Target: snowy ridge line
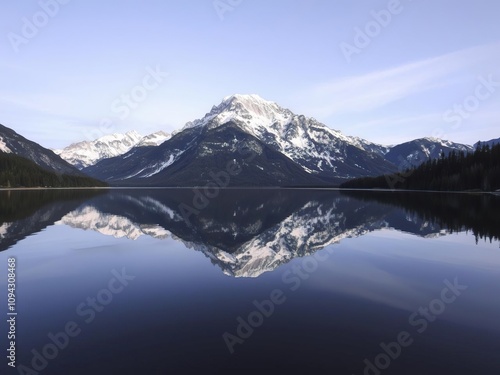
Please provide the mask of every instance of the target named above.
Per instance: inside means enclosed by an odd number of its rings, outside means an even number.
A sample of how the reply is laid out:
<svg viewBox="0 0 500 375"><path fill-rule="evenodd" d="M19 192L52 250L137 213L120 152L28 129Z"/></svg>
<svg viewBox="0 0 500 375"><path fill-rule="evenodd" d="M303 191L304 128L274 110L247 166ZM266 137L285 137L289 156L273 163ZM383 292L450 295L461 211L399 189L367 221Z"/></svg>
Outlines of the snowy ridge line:
<svg viewBox="0 0 500 375"><path fill-rule="evenodd" d="M75 143L63 149L52 150L57 154L70 163L80 169L93 165L104 159L124 155L135 147L157 146L170 139L170 135L161 131L143 137L136 131L132 131L124 134L120 134L116 133L104 136L91 142L86 141Z"/></svg>

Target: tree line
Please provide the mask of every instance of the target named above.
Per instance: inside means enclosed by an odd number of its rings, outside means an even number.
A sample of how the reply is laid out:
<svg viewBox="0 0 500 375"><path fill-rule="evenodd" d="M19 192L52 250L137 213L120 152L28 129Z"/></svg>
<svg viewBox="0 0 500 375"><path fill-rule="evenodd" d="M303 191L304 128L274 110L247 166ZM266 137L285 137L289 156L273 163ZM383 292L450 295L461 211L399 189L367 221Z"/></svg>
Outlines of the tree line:
<svg viewBox="0 0 500 375"><path fill-rule="evenodd" d="M19 187L85 187L108 186L104 182L85 176L76 176L64 174L57 174L53 172L45 170L30 160L13 154L0 152L0 187L10 187L14 188Z"/></svg>
<svg viewBox="0 0 500 375"><path fill-rule="evenodd" d="M429 160L417 167L400 172L376 177L367 177L350 180L342 184L340 188L367 189L397 189L420 190L455 191L495 191L500 189L500 143L491 147L487 144L480 144L474 152L467 153L462 151L458 152L454 151L447 156L443 153L439 159Z"/></svg>
<svg viewBox="0 0 500 375"><path fill-rule="evenodd" d="M500 239L500 203L500 198L489 194L455 194L397 191L346 190L341 193L362 201L374 201L404 209L408 216L412 217L416 215L420 217L422 221L429 223L433 226L437 226L449 233L472 232L477 242L481 239L492 241Z"/></svg>

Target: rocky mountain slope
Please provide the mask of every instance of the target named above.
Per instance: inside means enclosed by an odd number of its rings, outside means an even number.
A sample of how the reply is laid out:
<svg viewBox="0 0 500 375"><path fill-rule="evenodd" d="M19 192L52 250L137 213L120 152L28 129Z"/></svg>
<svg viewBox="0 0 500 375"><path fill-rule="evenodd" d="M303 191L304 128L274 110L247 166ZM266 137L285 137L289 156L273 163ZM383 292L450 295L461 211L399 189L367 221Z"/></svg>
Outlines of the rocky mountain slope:
<svg viewBox="0 0 500 375"><path fill-rule="evenodd" d="M167 133L160 131L143 137L137 131L132 131L124 134L113 134L104 136L91 142L87 141L79 142L71 145L63 149L58 150L54 150L54 152L79 169L81 169L95 164L101 160L125 154L127 152L134 147L142 147L157 146L171 137Z"/></svg>
<svg viewBox="0 0 500 375"><path fill-rule="evenodd" d="M356 138L344 136L341 132L333 130L313 119L292 112L255 95L234 95L226 98L202 118L189 123L171 138L159 146L148 150L134 148L124 155L104 160L83 170L90 175L113 183L129 185L186 186L202 186L210 182L209 174L224 171L228 162L232 160L245 171L240 177L232 179L229 184L274 185L315 185L336 184L356 176L375 175L395 170L395 166L384 159L379 152L375 152L373 144ZM243 152L246 160L253 154L252 163L241 161Z"/></svg>
<svg viewBox="0 0 500 375"><path fill-rule="evenodd" d="M63 174L79 176L83 176L83 174L76 168L50 150L32 141L25 138L13 130L2 125L0 125L0 152L2 152L16 155L32 161L40 167L48 171Z"/></svg>

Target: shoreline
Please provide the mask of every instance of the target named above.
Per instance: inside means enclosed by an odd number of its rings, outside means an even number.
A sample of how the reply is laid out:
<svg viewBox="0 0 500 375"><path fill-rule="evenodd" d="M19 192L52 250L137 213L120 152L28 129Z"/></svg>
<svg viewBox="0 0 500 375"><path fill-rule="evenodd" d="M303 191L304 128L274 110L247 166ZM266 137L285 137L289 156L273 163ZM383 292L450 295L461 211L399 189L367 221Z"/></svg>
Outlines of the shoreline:
<svg viewBox="0 0 500 375"><path fill-rule="evenodd" d="M109 189L109 187L30 187L14 188L10 188L2 187L1 186L0 191L31 191L52 190L92 190L105 189Z"/></svg>
<svg viewBox="0 0 500 375"><path fill-rule="evenodd" d="M313 186L309 187L305 186L304 187L270 186L239 186L235 187L219 187L220 190L275 190L279 189L286 190L321 190L344 191L383 192L399 192L428 193L481 194L487 194L500 196L500 192L496 191L450 191L428 190L414 190L392 189L357 189L334 187L323 187ZM0 191L31 191L54 190L175 190L198 189L202 189L207 186L164 187L158 186L143 187L143 186L132 187L122 186L107 186L105 187L33 187L11 188L1 187Z"/></svg>

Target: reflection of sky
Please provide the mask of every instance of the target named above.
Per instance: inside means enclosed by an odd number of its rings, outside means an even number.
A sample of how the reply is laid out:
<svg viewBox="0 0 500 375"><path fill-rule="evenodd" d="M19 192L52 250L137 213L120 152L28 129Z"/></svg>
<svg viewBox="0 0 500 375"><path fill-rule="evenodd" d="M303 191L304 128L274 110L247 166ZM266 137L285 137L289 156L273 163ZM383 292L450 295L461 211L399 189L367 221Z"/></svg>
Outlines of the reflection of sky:
<svg viewBox="0 0 500 375"><path fill-rule="evenodd" d="M453 323L453 328L435 323L424 336L439 347L442 333L460 336L467 326L492 335L500 330L498 320L499 302L491 293L498 288L500 278L497 271L500 261L497 246L481 243L476 246L473 236L464 234L428 239L386 230L374 232L362 237L345 240L318 252L328 256L295 292L282 279L283 275L302 263L304 259L298 258L256 278L235 278L227 276L202 253L185 247L181 242L170 238L160 240L143 236L134 241L71 228L63 225L54 225L17 243L14 247L0 254L0 264L5 264L8 257L17 257L18 293L18 310L22 319L18 326L20 361L26 362L31 349L47 344L47 333L60 331L68 321L76 321L83 332L66 351L67 357L80 361L82 349L94 356L96 350L121 361L121 350L158 362L162 353L168 353L181 361L208 357L207 362L235 360L239 357L229 358L221 336L224 331L235 331L237 316L246 316L255 309L252 301L268 299L273 289L282 289L287 302L276 308L276 312L240 352L250 357L254 354L261 355L263 347L271 340L278 340L284 354L296 346L293 340L301 342L312 336L320 346L327 343L335 350L341 350L346 345L344 336L335 334L346 330L356 337L363 335L375 343L403 329L416 330L407 323L409 315L441 294L444 279L452 280L456 277L469 287L457 301L447 307L439 321ZM89 325L76 312L77 306L107 286L113 269L120 271L125 267L126 273L136 277ZM314 356L318 348L313 346L305 356ZM64 365L64 356L55 361L55 366ZM480 340L480 345L489 350L488 344ZM0 288L4 289L4 280L0 280ZM117 365L112 359L108 366ZM365 348L359 355L366 356Z"/></svg>
<svg viewBox="0 0 500 375"><path fill-rule="evenodd" d="M241 302L249 300L245 293L266 296L275 287L287 291L291 298L302 298L300 292L292 292L281 279L283 274L303 261L298 258L272 272L255 279L236 279L226 276L201 253L185 248L182 243L170 238L164 240L142 237L135 241L127 240L57 225L47 229L18 243L14 248L0 254L0 261L4 263L9 256L16 256L18 265L19 308L26 308L28 316L32 314L32 306L38 306L36 315L51 320L62 314L73 315L77 305L106 286L111 277L111 270L126 268L128 274L137 276L121 300L124 308L131 311L140 310L139 306L154 307L163 296L188 305L206 297L206 293L223 301L232 296ZM446 312L444 318L462 324L487 326L500 329L497 316L500 306L489 294L499 282L498 272L500 261L497 245L481 242L476 246L473 236L462 234L430 239L421 238L384 229L359 238L345 240L324 250L324 254L332 252L310 279L302 282L300 289L322 293L332 298L340 294L412 312L439 296L444 286L443 280L456 278L471 287ZM38 327L38 321L34 319L32 328Z"/></svg>
<svg viewBox="0 0 500 375"><path fill-rule="evenodd" d="M469 324L500 330L497 313L500 309L500 301L491 295L492 291L497 290L500 279L498 272L500 268L500 252L497 244L481 242L476 246L474 236L463 233L432 239L421 238L389 230L384 230L371 233L363 237L345 240L340 246L333 246L328 249L334 252L306 287L313 289L321 289L333 294L340 293L368 300L411 312L417 311L420 306L427 306L434 298L439 298L446 279L452 282L457 277L460 284L470 286L457 301L448 307L442 318L462 324Z"/></svg>

